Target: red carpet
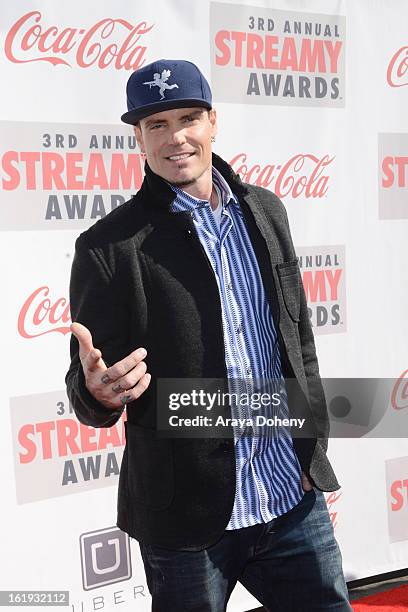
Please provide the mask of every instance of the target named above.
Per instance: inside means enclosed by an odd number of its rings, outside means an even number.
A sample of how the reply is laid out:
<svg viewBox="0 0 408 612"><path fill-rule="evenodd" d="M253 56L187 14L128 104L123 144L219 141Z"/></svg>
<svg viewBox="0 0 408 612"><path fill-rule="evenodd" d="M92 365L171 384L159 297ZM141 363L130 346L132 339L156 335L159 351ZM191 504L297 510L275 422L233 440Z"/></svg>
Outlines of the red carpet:
<svg viewBox="0 0 408 612"><path fill-rule="evenodd" d="M408 585L404 585L387 591L361 598L357 601L351 603L354 612L407 612L408 608Z"/></svg>

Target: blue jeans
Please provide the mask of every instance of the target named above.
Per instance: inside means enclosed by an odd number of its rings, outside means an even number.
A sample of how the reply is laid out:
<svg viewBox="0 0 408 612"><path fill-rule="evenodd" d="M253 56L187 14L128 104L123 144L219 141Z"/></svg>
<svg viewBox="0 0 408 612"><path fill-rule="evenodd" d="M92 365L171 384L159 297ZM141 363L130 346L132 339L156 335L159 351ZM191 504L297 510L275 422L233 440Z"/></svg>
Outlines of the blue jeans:
<svg viewBox="0 0 408 612"><path fill-rule="evenodd" d="M140 544L149 590L152 596L152 612L224 612L233 589L238 580L269 612L352 611L342 568L342 557L337 543L323 493L317 488L305 493L299 504L283 515L268 522L237 530L225 531L221 539L208 548L198 552L169 550L156 546Z"/></svg>

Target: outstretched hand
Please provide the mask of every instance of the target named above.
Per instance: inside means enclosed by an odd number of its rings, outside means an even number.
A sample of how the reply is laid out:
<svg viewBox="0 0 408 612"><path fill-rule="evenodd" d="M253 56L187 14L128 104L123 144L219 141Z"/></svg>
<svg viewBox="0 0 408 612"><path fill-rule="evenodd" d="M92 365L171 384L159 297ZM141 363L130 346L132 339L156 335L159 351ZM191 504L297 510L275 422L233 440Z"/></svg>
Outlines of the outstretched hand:
<svg viewBox="0 0 408 612"><path fill-rule="evenodd" d="M71 324L70 329L73 335L77 338L79 345L79 355L84 374L86 386L95 399L105 406L114 410L140 397L150 384L151 375L146 372L147 368L146 364L143 360L148 352L143 348L139 348L132 352L128 356L108 368L104 362L101 351L93 346L92 335L88 328L77 322Z"/></svg>

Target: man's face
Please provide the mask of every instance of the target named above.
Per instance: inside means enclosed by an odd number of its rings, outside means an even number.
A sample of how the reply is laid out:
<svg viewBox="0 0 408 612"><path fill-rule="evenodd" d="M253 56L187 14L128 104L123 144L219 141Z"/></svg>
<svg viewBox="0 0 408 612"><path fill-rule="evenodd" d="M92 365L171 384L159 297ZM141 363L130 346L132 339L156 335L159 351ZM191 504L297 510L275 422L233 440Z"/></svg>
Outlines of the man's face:
<svg viewBox="0 0 408 612"><path fill-rule="evenodd" d="M148 164L154 172L169 182L180 187L194 184L211 166L212 160L211 137L216 134L216 113L213 109L208 112L205 108L192 108L175 109L159 112L142 119L135 128L135 134L141 151L145 153Z"/></svg>

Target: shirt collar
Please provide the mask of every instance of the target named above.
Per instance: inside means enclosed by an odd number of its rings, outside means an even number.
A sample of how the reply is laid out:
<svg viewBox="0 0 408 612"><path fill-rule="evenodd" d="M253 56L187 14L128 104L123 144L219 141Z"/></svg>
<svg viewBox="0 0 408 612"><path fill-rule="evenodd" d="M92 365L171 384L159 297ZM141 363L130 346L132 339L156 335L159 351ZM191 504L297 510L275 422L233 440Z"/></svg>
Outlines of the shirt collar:
<svg viewBox="0 0 408 612"><path fill-rule="evenodd" d="M184 211L191 212L196 209L209 205L209 200L202 200L189 194L177 186L169 184L172 190L176 193L176 197L171 206L171 212L180 212ZM239 207L238 201L227 182L220 172L212 165L212 179L219 189L221 194L223 207L227 206L231 204Z"/></svg>

